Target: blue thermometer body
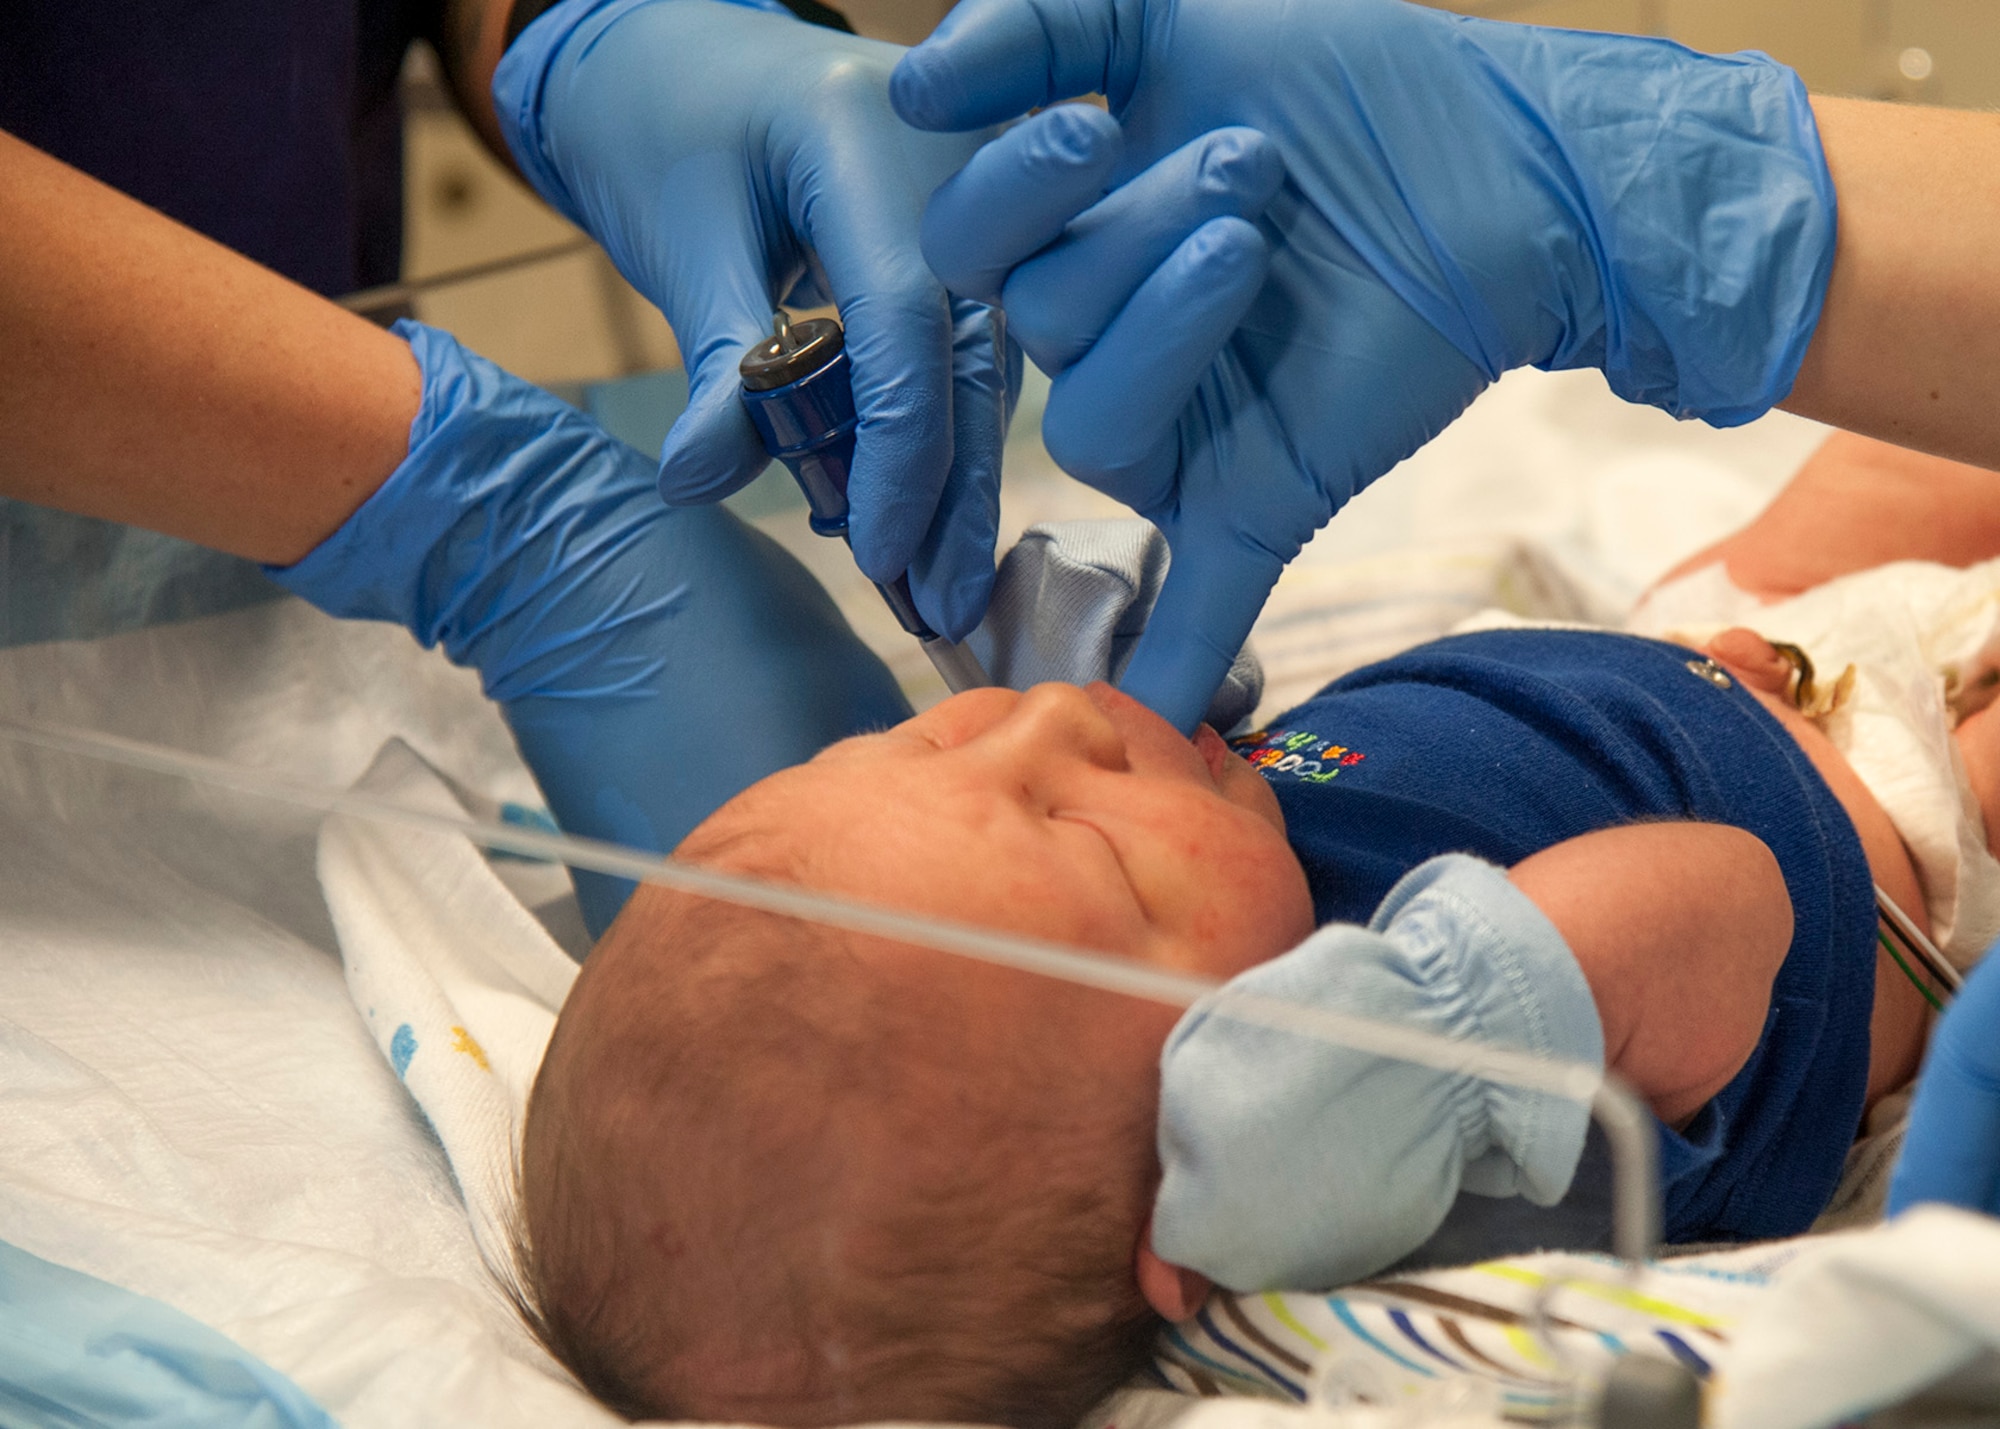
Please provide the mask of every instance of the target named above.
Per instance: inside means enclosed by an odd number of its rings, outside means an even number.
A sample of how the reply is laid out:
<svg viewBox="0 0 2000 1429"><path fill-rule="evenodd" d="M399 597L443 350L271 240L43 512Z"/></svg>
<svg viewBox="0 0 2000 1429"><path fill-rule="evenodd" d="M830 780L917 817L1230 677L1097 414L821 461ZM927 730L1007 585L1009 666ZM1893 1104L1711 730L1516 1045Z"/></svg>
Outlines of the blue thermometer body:
<svg viewBox="0 0 2000 1429"><path fill-rule="evenodd" d="M781 314L775 319L773 335L749 350L739 364L743 401L767 451L790 471L808 501L811 529L819 536L849 538L847 483L855 446L856 418L843 330L833 318L816 318L791 325ZM902 628L919 640L935 668L953 692L992 684L974 654L934 632L918 613L905 573L891 582L874 582Z"/></svg>

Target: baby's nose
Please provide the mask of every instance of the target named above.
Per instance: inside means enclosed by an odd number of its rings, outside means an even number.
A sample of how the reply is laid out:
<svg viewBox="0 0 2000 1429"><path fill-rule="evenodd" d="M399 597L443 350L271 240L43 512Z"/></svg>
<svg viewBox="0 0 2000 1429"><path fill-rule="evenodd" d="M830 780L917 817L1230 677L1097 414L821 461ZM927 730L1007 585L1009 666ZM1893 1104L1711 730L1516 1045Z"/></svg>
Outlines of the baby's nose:
<svg viewBox="0 0 2000 1429"><path fill-rule="evenodd" d="M1024 694L1002 731L1012 753L1032 765L1051 763L1064 757L1079 757L1104 768L1123 771L1127 766L1125 743L1117 728L1085 690L1070 684L1050 683L1034 686Z"/></svg>

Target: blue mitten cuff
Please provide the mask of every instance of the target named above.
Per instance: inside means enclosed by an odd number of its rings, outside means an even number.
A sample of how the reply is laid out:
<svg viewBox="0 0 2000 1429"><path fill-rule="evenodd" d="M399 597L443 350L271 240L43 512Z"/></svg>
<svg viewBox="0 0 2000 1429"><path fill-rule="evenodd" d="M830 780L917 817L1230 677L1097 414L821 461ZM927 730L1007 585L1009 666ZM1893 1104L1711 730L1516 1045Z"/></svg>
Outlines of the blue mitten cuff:
<svg viewBox="0 0 2000 1429"><path fill-rule="evenodd" d="M1189 1010L1162 1053L1160 1152L1164 1174L1155 1209L1152 1246L1161 1257L1237 1290L1325 1288L1358 1280L1391 1264L1432 1235L1461 1189L1552 1204L1564 1195L1582 1153L1590 1109L1567 1098L1407 1062L1231 1018L1210 1001ZM1367 929L1330 925L1292 952L1232 979L1227 990L1601 1069L1604 1055L1601 1024L1587 983L1558 930L1500 869L1464 855L1447 855L1421 864L1393 888Z"/></svg>

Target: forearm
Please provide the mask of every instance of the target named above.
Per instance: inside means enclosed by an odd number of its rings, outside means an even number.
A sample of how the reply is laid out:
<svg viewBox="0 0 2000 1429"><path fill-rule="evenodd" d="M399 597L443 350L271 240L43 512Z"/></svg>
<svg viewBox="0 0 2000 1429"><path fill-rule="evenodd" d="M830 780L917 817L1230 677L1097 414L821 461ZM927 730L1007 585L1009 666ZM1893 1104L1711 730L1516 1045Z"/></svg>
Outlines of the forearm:
<svg viewBox="0 0 2000 1429"><path fill-rule="evenodd" d="M1784 598L1843 575L1900 560L1923 560L1963 568L2000 555L2000 472L1935 457L1846 432L1836 432L1813 454L1765 510L1742 529L1685 560L1654 583L1660 585L1721 559L1735 585L1766 599Z"/></svg>
<svg viewBox="0 0 2000 1429"><path fill-rule="evenodd" d="M402 341L9 136L0 133L0 340L9 356L0 374L0 495L150 528L264 562L295 562L342 523L402 461L420 390L416 364Z"/></svg>
<svg viewBox="0 0 2000 1429"><path fill-rule="evenodd" d="M1993 236L2000 231L2000 116L1819 97L1813 107L1839 200L1837 252L1823 312L1786 409L1886 441L1989 467L2000 467L2000 264L1994 259Z"/></svg>
<svg viewBox="0 0 2000 1429"><path fill-rule="evenodd" d="M436 46L462 113L491 151L512 169L515 165L501 132L491 91L493 76L506 46L506 27L514 0L447 0Z"/></svg>

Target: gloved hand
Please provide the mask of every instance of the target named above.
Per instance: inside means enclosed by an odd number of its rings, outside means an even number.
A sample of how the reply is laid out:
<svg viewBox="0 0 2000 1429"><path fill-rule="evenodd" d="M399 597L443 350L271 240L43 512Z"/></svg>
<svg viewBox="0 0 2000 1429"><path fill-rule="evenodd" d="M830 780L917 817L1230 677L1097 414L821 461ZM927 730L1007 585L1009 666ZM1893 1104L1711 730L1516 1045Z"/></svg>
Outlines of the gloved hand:
<svg viewBox="0 0 2000 1429"><path fill-rule="evenodd" d="M1563 1197L1582 1154L1589 1120L1588 1103L1231 1018L1226 1000L1232 992L1365 1019L1392 1027L1601 1068L1604 1056L1601 1026L1589 986L1557 929L1500 869L1461 854L1422 863L1391 890L1366 929L1331 924L1285 956L1248 970L1182 1018L1163 1050L1159 1150L1164 1172L1152 1223L1152 1249L1163 1259L1237 1291L1331 1288L1377 1273L1425 1242L1441 1223L1461 1190L1552 1205Z"/></svg>
<svg viewBox="0 0 2000 1429"><path fill-rule="evenodd" d="M853 635L820 585L779 547L719 507L671 509L658 501L653 465L565 404L460 347L447 333L400 322L423 376L422 398L405 461L344 525L295 566L269 572L279 583L335 616L391 620L480 674L486 694L500 704L562 830L664 853L741 788L850 734L906 719L910 711L884 665ZM626 881L577 872L577 892L593 937L609 924L631 889Z"/></svg>
<svg viewBox="0 0 2000 1429"><path fill-rule="evenodd" d="M2000 960L1990 948L1938 1023L1917 1085L1900 1160L1892 1180L1886 1208L1892 1215L1921 1202L1939 1202L2000 1216Z"/></svg>
<svg viewBox="0 0 2000 1429"><path fill-rule="evenodd" d="M936 630L958 640L979 620L991 584L1002 438L1018 387L1019 359L996 315L974 303L950 303L918 252L920 210L931 189L973 151L978 139L916 134L895 118L886 100L887 75L900 50L798 21L780 7L698 0L564 0L530 24L502 58L492 86L503 132L523 172L546 199L593 235L636 288L659 306L679 337L691 377L690 406L670 432L660 459L660 493L671 502L713 502L753 479L769 462L739 401L737 361L767 333L775 302L837 303L846 329L859 424L851 487L853 554L871 579L888 581L908 570L920 610Z"/></svg>
<svg viewBox="0 0 2000 1429"><path fill-rule="evenodd" d="M1073 168L1123 184L1201 136L1239 125L1262 133L1282 156L1285 183L1258 220L1272 256L1217 352L1210 336L1245 263L1147 248L1153 233L1119 195L1050 179L1034 130L1075 122L1053 109L1008 134L932 200L925 253L954 290L993 291L1002 275L1010 327L1038 360L1045 349L1062 363L1044 427L1052 454L1069 470L1162 524L1174 546L1174 572L1124 687L1185 728L1198 713L1286 561L1344 502L1447 425L1485 385L1513 366L1601 367L1619 395L1724 425L1752 419L1788 392L1820 310L1833 252L1835 199L1803 87L1792 72L1759 55L1703 57L1671 43L1467 19L1395 0L1276 5L1259 0L965 0L899 64L890 85L898 113L927 130L970 129L1089 90L1104 93L1124 135L1121 152L1080 154ZM1114 227L1151 255L1150 277L1110 260Z"/></svg>

